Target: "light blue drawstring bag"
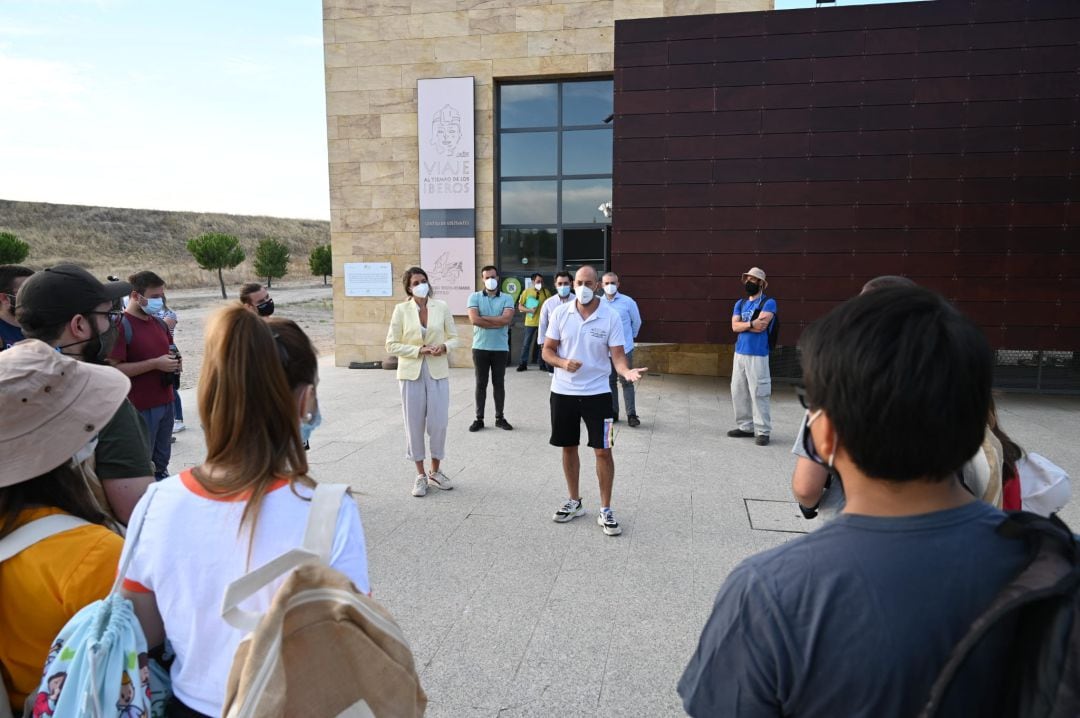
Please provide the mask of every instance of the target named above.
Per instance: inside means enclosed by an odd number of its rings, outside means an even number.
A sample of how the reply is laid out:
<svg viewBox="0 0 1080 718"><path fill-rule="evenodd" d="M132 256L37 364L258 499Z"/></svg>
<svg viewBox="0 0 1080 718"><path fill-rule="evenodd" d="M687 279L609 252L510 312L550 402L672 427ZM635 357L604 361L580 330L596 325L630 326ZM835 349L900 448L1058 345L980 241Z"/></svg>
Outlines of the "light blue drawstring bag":
<svg viewBox="0 0 1080 718"><path fill-rule="evenodd" d="M109 596L86 606L70 619L53 642L37 694L31 697L33 718L156 718L163 717L169 694L168 673L155 666L147 655L147 642L130 601L124 598L119 591L130 562L131 552L141 531L145 510L133 518L122 553L116 581ZM156 485L148 487L145 501L148 510Z"/></svg>

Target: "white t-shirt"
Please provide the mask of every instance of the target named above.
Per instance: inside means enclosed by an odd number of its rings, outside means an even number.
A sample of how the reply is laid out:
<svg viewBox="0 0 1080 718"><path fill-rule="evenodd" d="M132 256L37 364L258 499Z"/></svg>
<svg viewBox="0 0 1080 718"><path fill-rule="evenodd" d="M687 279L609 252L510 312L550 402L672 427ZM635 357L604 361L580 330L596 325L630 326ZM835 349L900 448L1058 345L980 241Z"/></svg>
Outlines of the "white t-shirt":
<svg viewBox="0 0 1080 718"><path fill-rule="evenodd" d="M225 700L227 678L237 648L245 634L221 619L222 599L227 586L245 573L302 544L311 503L296 496L283 479L267 493L261 506L249 565L248 556L250 525L239 527L245 500L222 500L207 493L189 470L160 482L148 512L145 498L135 507L135 516L147 512L123 587L132 592L152 591L176 659L171 669L172 687L178 699L194 710L209 715L219 715ZM356 502L347 495L339 511L330 565L348 577L362 592L370 592L364 534ZM284 579L283 575L241 605L246 610L265 612ZM298 485L295 492L310 500L312 489Z"/></svg>
<svg viewBox="0 0 1080 718"><path fill-rule="evenodd" d="M564 395L589 396L602 394L610 392L609 378L611 367L609 356L611 347L624 345L622 321L618 313L601 300L597 308L588 318L583 320L578 310L578 301L571 301L556 308L551 314L546 337L560 342L557 351L558 357L579 360L583 365L574 373L556 366L552 379L551 392Z"/></svg>

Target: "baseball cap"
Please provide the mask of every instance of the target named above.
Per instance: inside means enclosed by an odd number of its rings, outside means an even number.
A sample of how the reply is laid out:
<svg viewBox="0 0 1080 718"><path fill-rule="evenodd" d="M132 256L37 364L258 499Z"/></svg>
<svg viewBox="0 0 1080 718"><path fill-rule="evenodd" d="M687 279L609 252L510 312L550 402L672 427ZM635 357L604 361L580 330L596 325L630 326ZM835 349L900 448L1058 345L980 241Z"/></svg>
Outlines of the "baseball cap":
<svg viewBox="0 0 1080 718"><path fill-rule="evenodd" d="M31 330L57 325L65 322L75 315L90 311L103 302L116 300L131 293L132 287L128 282L118 281L104 284L84 269L74 264L60 264L35 273L24 282L18 294L16 304L16 316L21 325Z"/></svg>
<svg viewBox="0 0 1080 718"><path fill-rule="evenodd" d="M10 486L39 476L67 462L106 425L126 398L130 389L130 380L116 368L85 363L59 353L44 342L29 338L0 353L0 404L5 408L0 414L0 487Z"/></svg>

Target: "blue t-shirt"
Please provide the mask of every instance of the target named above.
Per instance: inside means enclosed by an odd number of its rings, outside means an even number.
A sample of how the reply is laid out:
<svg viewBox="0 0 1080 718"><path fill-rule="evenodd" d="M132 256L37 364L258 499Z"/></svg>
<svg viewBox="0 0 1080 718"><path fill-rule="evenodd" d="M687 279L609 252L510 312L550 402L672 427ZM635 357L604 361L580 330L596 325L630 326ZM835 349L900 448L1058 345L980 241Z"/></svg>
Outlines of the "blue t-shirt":
<svg viewBox="0 0 1080 718"><path fill-rule="evenodd" d="M1006 514L985 503L976 500L958 508L915 516L890 518L843 514L813 533L747 559L734 570L722 586L697 648L677 687L690 716L763 716L906 718L919 714L937 675L956 644L1001 588L1026 565L1025 542L1001 537L994 532ZM1003 659L1009 636L991 633L960 674L941 715L992 715L993 686L1001 685L1008 662Z"/></svg>
<svg viewBox="0 0 1080 718"><path fill-rule="evenodd" d="M20 327L8 323L0 318L0 351L9 348L14 344L21 341L25 338Z"/></svg>
<svg viewBox="0 0 1080 718"><path fill-rule="evenodd" d="M514 298L509 294L499 290L493 297L482 291L475 292L469 296L467 308L477 308L481 317L500 317L506 308L513 310L515 306ZM473 326L473 349L491 351L509 351L508 326L504 326L496 328L485 328Z"/></svg>
<svg viewBox="0 0 1080 718"><path fill-rule="evenodd" d="M769 356L768 338L772 329L771 324L769 330L764 332L751 332L747 331L738 333L735 348L735 353L753 356ZM749 298L740 300L734 305L733 316L744 322L750 321L755 310L760 306L763 312L777 313L775 300L762 294L752 302Z"/></svg>

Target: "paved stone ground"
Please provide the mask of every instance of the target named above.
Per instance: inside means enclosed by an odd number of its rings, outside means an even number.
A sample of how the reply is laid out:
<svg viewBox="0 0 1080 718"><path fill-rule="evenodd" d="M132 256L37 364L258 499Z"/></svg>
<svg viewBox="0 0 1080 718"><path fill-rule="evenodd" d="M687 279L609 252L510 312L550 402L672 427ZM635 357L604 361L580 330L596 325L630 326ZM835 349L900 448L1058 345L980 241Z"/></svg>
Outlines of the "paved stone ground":
<svg viewBox="0 0 1080 718"><path fill-rule="evenodd" d="M549 518L566 496L557 450L548 445L548 376L535 370L507 373L507 417L516 429L510 433L490 426L473 435L466 430L473 417L471 369L452 370L451 426L444 470L455 479L456 489L412 498L413 466L405 458L399 393L393 371L337 369L324 360L319 391L324 419L311 444L312 473L319 480L350 483L357 491L366 531L374 595L395 614L410 639L429 701L429 717L510 716L683 715L675 687L724 576L745 556L788 540L819 523L802 520L790 498L791 444L803 411L790 388L778 387L773 395L774 442L766 448L722 435L733 423L727 380L684 376L648 376L639 387L637 404L643 425L635 430L620 422L615 447L616 477L613 505L625 533L607 538L595 522L598 496L591 451L582 450L582 494L590 515L560 526ZM1074 477L1080 477L1080 398L1007 394L998 398L1002 424L1024 447L1050 456ZM203 449L193 390L184 391L190 430L178 435L171 468L176 471L201 461ZM1071 502L1062 516L1080 529L1080 501Z"/></svg>

